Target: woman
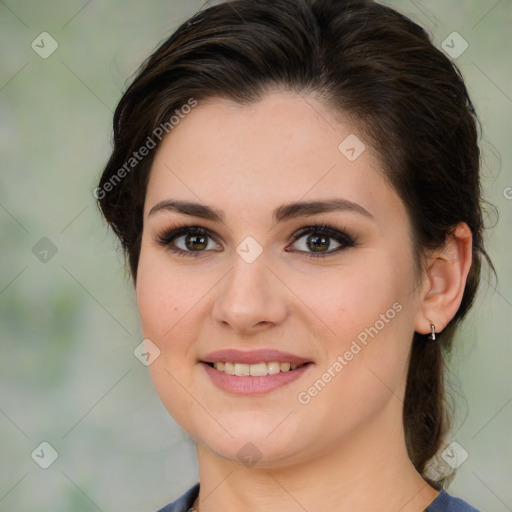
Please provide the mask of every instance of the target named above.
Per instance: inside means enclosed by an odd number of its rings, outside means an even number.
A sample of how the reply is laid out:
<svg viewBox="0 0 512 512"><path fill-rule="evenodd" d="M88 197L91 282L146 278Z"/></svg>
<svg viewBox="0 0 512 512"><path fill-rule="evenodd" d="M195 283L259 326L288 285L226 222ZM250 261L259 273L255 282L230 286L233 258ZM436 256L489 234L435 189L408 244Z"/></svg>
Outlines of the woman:
<svg viewBox="0 0 512 512"><path fill-rule="evenodd" d="M368 0L240 0L208 8L181 26L146 62L120 102L114 117L114 150L95 192L104 215L125 248L135 285L147 360L154 385L169 413L197 442L200 483L162 511L303 510L475 511L471 506L445 493L446 468L436 466L436 455L446 446L448 425L443 384L443 353L450 348L456 327L470 308L478 285L482 257L487 258L483 245L476 116L461 76L447 57L433 46L422 29L396 11Z"/></svg>

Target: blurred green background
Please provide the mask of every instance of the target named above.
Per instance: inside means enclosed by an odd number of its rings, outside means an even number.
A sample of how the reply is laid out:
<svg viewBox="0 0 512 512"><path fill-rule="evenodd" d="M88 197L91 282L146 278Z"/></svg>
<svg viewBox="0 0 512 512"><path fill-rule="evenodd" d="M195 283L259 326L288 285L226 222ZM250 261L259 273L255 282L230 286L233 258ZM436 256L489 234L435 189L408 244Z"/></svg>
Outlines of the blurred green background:
<svg viewBox="0 0 512 512"><path fill-rule="evenodd" d="M112 0L74 1L9 0L0 2L0 345L0 510L12 512L43 511L153 511L178 496L198 480L193 442L174 423L156 397L146 369L132 354L141 339L133 290L118 247L100 217L91 193L110 151L112 113L130 77L145 57L184 20L204 5L196 0L154 0L147 2ZM512 510L512 453L510 429L512 414L511 358L512 274L512 204L511 139L512 133L511 0L399 0L382 2L399 9L426 28L438 46L456 30L469 46L456 60L464 75L483 125L483 181L486 198L499 210L499 222L489 215L487 245L499 276L498 288L486 272L477 302L458 339L458 348L450 364L457 392L458 418L451 440L456 440L468 454L449 490L485 512ZM52 453L42 442L48 442L59 455L47 470L39 466L51 461Z"/></svg>

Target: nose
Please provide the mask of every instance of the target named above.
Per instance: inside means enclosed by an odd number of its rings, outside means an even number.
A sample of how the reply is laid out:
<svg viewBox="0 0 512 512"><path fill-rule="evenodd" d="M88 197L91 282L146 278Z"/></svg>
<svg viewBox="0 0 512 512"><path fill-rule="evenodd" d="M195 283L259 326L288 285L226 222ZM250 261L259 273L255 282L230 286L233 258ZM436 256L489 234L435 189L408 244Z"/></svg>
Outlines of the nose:
<svg viewBox="0 0 512 512"><path fill-rule="evenodd" d="M267 261L263 253L255 262L247 263L235 253L233 268L222 281L213 308L213 317L214 321L240 334L249 334L256 333L282 323L288 314L284 285L267 266Z"/></svg>

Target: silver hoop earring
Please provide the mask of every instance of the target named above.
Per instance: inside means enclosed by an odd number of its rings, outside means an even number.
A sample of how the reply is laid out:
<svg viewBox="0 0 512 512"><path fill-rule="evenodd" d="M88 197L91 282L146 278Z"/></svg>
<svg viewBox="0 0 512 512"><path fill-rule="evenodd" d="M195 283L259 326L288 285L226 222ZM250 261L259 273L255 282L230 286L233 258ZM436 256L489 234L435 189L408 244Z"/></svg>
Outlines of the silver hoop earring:
<svg viewBox="0 0 512 512"><path fill-rule="evenodd" d="M429 340L434 341L436 340L436 334L435 327L432 323L431 326L431 333L428 337Z"/></svg>

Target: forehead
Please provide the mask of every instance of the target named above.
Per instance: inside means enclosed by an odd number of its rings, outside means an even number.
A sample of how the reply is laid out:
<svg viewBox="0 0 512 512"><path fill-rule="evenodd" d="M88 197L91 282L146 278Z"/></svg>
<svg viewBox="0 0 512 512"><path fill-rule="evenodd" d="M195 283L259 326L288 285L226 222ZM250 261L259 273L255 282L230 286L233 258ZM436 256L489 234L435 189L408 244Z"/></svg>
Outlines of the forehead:
<svg viewBox="0 0 512 512"><path fill-rule="evenodd" d="M146 213L153 205L170 197L198 201L218 206L227 212L249 211L254 213L273 210L279 203L339 196L359 203L370 211L397 207L396 202L401 202L382 175L380 164L371 151L362 134L356 132L348 122L344 122L326 106L312 97L283 92L274 92L268 94L255 104L241 105L225 99L215 98L198 104L173 130L161 144L152 167L146 201Z"/></svg>

